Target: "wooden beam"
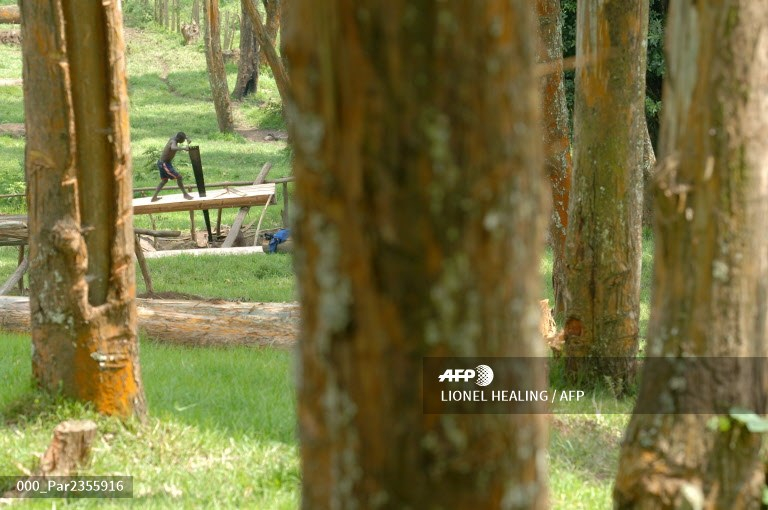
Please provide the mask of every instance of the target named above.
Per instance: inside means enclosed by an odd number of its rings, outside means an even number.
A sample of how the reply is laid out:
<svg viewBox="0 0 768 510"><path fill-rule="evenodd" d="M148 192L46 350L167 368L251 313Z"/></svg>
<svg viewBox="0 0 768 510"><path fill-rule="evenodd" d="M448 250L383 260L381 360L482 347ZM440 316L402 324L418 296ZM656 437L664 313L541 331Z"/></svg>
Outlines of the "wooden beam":
<svg viewBox="0 0 768 510"><path fill-rule="evenodd" d="M10 277L0 288L0 296L4 295L8 292L21 280L29 265L29 261L26 256L21 263Z"/></svg>
<svg viewBox="0 0 768 510"><path fill-rule="evenodd" d="M145 283L146 291L150 294L154 294L154 291L151 278L144 254L140 244L139 236L135 234L134 239L134 243L135 255L139 264L143 279Z"/></svg>
<svg viewBox="0 0 768 510"><path fill-rule="evenodd" d="M261 184L261 185L242 187L222 190L212 193L205 197L197 197L191 200L184 199L182 194L163 195L160 201L152 202L150 197L133 199L134 215L167 212L193 211L197 210L263 205L269 200L274 201L275 184Z"/></svg>
<svg viewBox="0 0 768 510"><path fill-rule="evenodd" d="M0 24L21 24L21 16L19 7L14 5L10 5L6 6L0 6Z"/></svg>
<svg viewBox="0 0 768 510"><path fill-rule="evenodd" d="M235 219L225 240L220 247L225 248L229 248L233 246L241 228L246 216L249 211L249 207L242 207L239 211ZM271 162L266 162L254 181L253 185L261 185L265 179L272 166ZM266 204L275 203L274 196L271 197L272 202L267 201Z"/></svg>
<svg viewBox="0 0 768 510"><path fill-rule="evenodd" d="M138 228L134 228L134 233L138 235L144 235L152 237L171 238L181 237L181 232L177 230L172 231L162 230L157 230Z"/></svg>
<svg viewBox="0 0 768 510"><path fill-rule="evenodd" d="M195 249L167 250L144 253L145 258L149 259L173 257L182 255L199 256L218 256L235 255L264 254L262 247L235 247L231 248L207 248Z"/></svg>
<svg viewBox="0 0 768 510"><path fill-rule="evenodd" d="M140 331L147 337L161 342L193 346L233 346L237 345L289 347L295 343L298 332L300 311L297 303L250 303L141 299L136 299ZM27 297L0 296L0 331L29 333L29 302Z"/></svg>

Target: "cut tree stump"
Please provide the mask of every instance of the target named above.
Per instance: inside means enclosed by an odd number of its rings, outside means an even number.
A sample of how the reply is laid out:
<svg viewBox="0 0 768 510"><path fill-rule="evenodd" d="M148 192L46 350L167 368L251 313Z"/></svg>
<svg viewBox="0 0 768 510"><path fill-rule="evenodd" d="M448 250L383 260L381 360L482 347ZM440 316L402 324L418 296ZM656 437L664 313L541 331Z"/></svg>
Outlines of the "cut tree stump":
<svg viewBox="0 0 768 510"><path fill-rule="evenodd" d="M59 476L68 477L77 475L80 470L88 465L91 455L92 444L97 432L97 424L91 420L68 420L58 424L54 429L52 442L40 459L39 467L33 472L25 472L27 476L34 478ZM14 489L3 493L1 503L10 503L24 497L25 493Z"/></svg>
<svg viewBox="0 0 768 510"><path fill-rule="evenodd" d="M55 426L52 442L41 459L38 476L71 476L77 474L79 469L86 466L90 460L91 446L96 436L97 428L96 423L90 420L67 420Z"/></svg>
<svg viewBox="0 0 768 510"><path fill-rule="evenodd" d="M137 299L139 329L145 336L160 342L192 346L232 346L237 345L291 347L297 339L299 324L299 305L295 303L250 303L215 301ZM29 301L27 297L5 296L0 298L0 330L25 333L30 331Z"/></svg>

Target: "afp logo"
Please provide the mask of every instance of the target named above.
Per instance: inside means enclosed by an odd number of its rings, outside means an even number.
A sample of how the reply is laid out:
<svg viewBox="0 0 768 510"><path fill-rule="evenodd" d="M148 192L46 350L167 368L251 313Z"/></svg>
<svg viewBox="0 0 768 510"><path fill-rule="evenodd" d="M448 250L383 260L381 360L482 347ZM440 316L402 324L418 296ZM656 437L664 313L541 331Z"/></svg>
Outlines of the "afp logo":
<svg viewBox="0 0 768 510"><path fill-rule="evenodd" d="M482 364L473 369L446 369L444 373L439 376L439 382L459 382L461 381L466 382L472 379L475 379L475 383L479 386L488 386L494 380L494 371L487 365Z"/></svg>

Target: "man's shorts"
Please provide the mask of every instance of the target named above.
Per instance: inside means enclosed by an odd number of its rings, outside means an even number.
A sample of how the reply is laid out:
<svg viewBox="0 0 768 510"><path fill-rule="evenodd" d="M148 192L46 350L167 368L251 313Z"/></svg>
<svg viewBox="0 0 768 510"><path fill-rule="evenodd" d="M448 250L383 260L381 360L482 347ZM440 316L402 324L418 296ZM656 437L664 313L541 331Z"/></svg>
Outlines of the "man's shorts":
<svg viewBox="0 0 768 510"><path fill-rule="evenodd" d="M180 177L180 175L170 162L164 162L158 159L157 165L161 179L176 179Z"/></svg>

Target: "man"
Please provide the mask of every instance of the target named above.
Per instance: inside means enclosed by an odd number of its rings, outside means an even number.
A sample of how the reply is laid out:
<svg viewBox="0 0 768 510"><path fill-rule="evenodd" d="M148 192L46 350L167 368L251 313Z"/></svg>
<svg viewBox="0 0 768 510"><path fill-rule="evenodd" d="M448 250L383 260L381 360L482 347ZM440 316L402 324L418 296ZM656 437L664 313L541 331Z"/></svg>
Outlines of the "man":
<svg viewBox="0 0 768 510"><path fill-rule="evenodd" d="M186 137L185 132L178 132L174 137L170 138L163 150L161 157L157 162L157 166L159 171L161 180L151 200L153 202L160 200L159 194L162 189L169 179L175 179L186 200L191 200L193 197L187 193L183 185L183 180L181 176L172 164L172 161L179 150L188 151L189 147L182 147L178 145L186 140L187 144L192 141Z"/></svg>

